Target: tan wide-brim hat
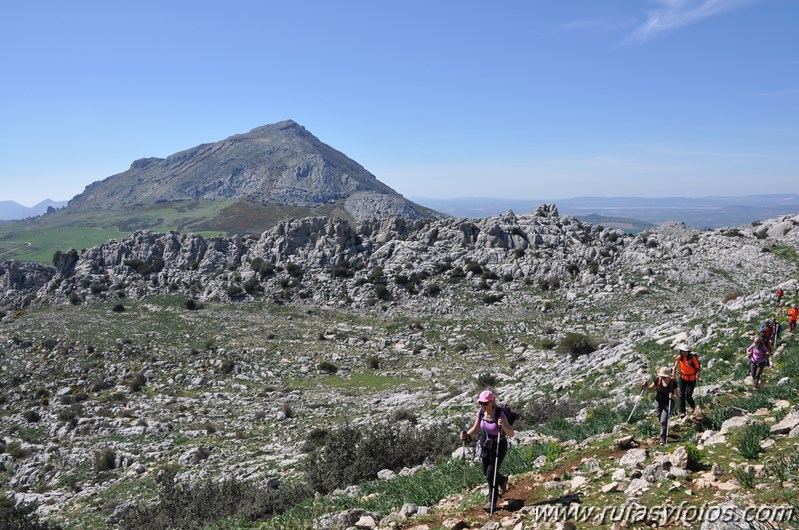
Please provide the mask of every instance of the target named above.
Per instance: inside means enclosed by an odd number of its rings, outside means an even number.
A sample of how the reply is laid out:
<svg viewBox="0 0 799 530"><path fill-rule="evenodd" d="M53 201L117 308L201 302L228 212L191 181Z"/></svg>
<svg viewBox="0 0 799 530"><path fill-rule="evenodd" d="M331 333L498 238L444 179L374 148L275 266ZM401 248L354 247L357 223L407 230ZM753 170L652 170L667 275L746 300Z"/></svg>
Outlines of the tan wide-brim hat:
<svg viewBox="0 0 799 530"><path fill-rule="evenodd" d="M658 370L657 375L660 377L667 377L671 378L672 377L672 373L670 369L668 368L663 367Z"/></svg>

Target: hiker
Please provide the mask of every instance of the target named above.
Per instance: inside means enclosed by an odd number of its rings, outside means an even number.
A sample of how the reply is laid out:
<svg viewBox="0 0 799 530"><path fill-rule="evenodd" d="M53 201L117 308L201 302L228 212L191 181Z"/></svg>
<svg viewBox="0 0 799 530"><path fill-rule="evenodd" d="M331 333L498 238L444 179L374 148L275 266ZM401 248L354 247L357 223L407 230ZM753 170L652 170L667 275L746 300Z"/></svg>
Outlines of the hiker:
<svg viewBox="0 0 799 530"><path fill-rule="evenodd" d="M789 327L789 331L794 331L796 327L797 322L797 318L799 318L799 310L797 307L796 303L792 303L790 308L788 309Z"/></svg>
<svg viewBox="0 0 799 530"><path fill-rule="evenodd" d="M644 381L641 386L647 390L656 392L657 417L660 425L660 441L661 445L665 445L667 441L669 414L671 410L671 401L677 398L677 386L668 367L662 367L657 372L657 378L651 383Z"/></svg>
<svg viewBox="0 0 799 530"><path fill-rule="evenodd" d="M514 436L514 431L508 419L496 404L496 397L491 391L486 389L480 393L478 400L480 410L477 411L474 423L468 431L462 431L459 436L463 440L468 440L482 430L486 438L478 442L481 446L480 457L482 461L482 468L488 484L488 496L486 510L494 512L499 495L504 494L507 489L508 477L499 473L499 469L506 454L508 446L507 438ZM500 428L502 432L499 444L497 444L497 439L500 434ZM496 476L496 484L493 483Z"/></svg>
<svg viewBox="0 0 799 530"><path fill-rule="evenodd" d="M758 335L762 340L770 353L772 349L772 341L774 336L775 328L772 320L766 320L760 327L758 331Z"/></svg>
<svg viewBox="0 0 799 530"><path fill-rule="evenodd" d="M777 304L778 306L781 305L781 301L783 296L784 296L784 293L782 289L778 287L776 291Z"/></svg>
<svg viewBox="0 0 799 530"><path fill-rule="evenodd" d="M752 344L746 350L749 360L750 373L754 387L759 387L761 383L762 374L765 367L770 364L769 359L770 352L764 343L762 337L756 336Z"/></svg>
<svg viewBox="0 0 799 530"><path fill-rule="evenodd" d="M675 363L672 369L672 378L676 379L677 370L679 373L679 379L677 379L680 392L680 417L686 416L686 401L690 406L693 413L696 409L696 405L693 398L693 394L701 371L701 366L697 356L691 352L689 348L684 342L677 346L679 353L675 358Z"/></svg>

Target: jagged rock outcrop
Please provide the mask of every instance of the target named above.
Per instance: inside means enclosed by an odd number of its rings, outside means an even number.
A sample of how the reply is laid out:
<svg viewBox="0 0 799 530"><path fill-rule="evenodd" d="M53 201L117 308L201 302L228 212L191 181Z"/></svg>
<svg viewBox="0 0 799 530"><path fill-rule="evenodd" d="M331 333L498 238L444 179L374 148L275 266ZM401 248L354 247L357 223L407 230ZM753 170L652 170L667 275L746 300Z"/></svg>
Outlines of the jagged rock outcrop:
<svg viewBox="0 0 799 530"><path fill-rule="evenodd" d="M120 241L112 240L77 254L75 250L55 255L55 269L7 262L0 267L1 303L17 308L30 303L69 303L109 299L117 290L135 298L175 290L205 301L255 298L304 299L308 303L369 307L382 300L403 303L431 312L448 312L448 299L461 282L495 295L494 303L528 285L549 289L575 289L575 297L600 297L616 291L643 298L650 290L690 284L692 295L722 297L726 288L731 294L746 277L764 280L782 273L779 259L765 248L796 237L799 217L786 217L739 230L699 231L680 224L668 224L646 233L632 235L558 215L555 205L543 205L530 215L505 214L499 217L469 220L464 219L414 220L395 218L364 221L355 226L339 218L310 218L285 220L260 235L204 238L195 234L138 232ZM780 240L766 239L775 227L779 227ZM720 272L733 268L737 276Z"/></svg>

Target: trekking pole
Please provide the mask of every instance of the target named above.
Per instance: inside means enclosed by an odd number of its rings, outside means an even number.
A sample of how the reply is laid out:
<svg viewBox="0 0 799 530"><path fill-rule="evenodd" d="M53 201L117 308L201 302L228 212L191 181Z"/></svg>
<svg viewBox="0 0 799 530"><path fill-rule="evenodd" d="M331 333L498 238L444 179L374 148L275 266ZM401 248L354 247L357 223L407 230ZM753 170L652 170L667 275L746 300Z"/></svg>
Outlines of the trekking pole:
<svg viewBox="0 0 799 530"><path fill-rule="evenodd" d="M467 438L470 443L472 438L467 434L465 430L461 432L465 435L462 441L462 456L463 478L464 488L468 487L467 486L466 459L466 451L465 449Z"/></svg>
<svg viewBox="0 0 799 530"><path fill-rule="evenodd" d="M502 429L503 428L499 427L499 432L497 437L497 441L495 449L495 463L493 480L492 485L491 504L490 513L490 517L493 516L493 512L495 507L496 500L497 486L497 482L499 449L502 433Z"/></svg>
<svg viewBox="0 0 799 530"><path fill-rule="evenodd" d="M670 422L670 418L672 402L671 396L669 396L669 400L667 416L666 425L666 439L664 445L667 445L668 441L669 430Z"/></svg>
<svg viewBox="0 0 799 530"><path fill-rule="evenodd" d="M634 405L634 406L628 418L627 423L629 423L645 391L645 387L641 389L641 393L638 398Z"/></svg>

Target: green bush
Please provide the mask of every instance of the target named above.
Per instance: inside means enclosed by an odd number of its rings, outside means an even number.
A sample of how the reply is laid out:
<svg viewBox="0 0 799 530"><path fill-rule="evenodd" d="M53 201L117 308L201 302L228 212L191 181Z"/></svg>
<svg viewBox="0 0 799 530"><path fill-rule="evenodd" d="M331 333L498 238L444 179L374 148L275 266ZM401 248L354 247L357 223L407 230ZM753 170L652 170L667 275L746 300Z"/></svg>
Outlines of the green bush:
<svg viewBox="0 0 799 530"><path fill-rule="evenodd" d="M407 421L412 424L416 424L418 420L417 416L410 410L406 408L402 407L392 412L390 419L392 423L396 423L400 421Z"/></svg>
<svg viewBox="0 0 799 530"><path fill-rule="evenodd" d="M94 456L94 468L95 472L101 472L114 469L114 466L116 458L116 452L111 448L107 447L100 450L95 451Z"/></svg>
<svg viewBox="0 0 799 530"><path fill-rule="evenodd" d="M551 421L557 419L570 418L576 416L583 407L582 404L567 400L562 400L557 402L551 398L539 398L529 401L520 407L518 411L521 415L514 425L515 429L525 430Z"/></svg>
<svg viewBox="0 0 799 530"><path fill-rule="evenodd" d="M441 293L441 288L438 284L434 283L427 285L424 291L425 295L429 296L430 297L434 297Z"/></svg>
<svg viewBox="0 0 799 530"><path fill-rule="evenodd" d="M332 269L332 276L335 278L352 278L354 275L354 271L351 267L350 263L345 260L340 260Z"/></svg>
<svg viewBox="0 0 799 530"><path fill-rule="evenodd" d="M754 469L750 466L739 466L731 470L731 472L738 482L743 486L748 489L752 489L754 487L755 475Z"/></svg>
<svg viewBox="0 0 799 530"><path fill-rule="evenodd" d="M542 349L549 350L554 349L557 344L555 341L549 338L543 338L539 343L539 347Z"/></svg>
<svg viewBox="0 0 799 530"><path fill-rule="evenodd" d="M763 450L760 444L762 440L766 439L770 433L770 428L767 424L757 423L759 424L748 425L742 428L734 438L735 442L735 446L738 450L740 454L749 460L755 460Z"/></svg>
<svg viewBox="0 0 799 530"><path fill-rule="evenodd" d="M686 450L688 456L687 461L687 468L692 471L701 471L704 467L703 460L706 455L705 451L698 449L696 445L692 444L688 444L684 446Z"/></svg>
<svg viewBox="0 0 799 530"><path fill-rule="evenodd" d="M558 347L558 351L562 353L569 353L572 359L573 360L583 355L589 354L596 351L596 347L591 338L583 334L570 332L562 339Z"/></svg>
<svg viewBox="0 0 799 530"><path fill-rule="evenodd" d="M503 296L501 295L493 294L489 294L482 297L482 301L487 305L491 305L495 303L497 303L503 300Z"/></svg>
<svg viewBox="0 0 799 530"><path fill-rule="evenodd" d="M496 376L488 372L484 372L479 374L476 380L476 384L478 389L482 389L491 388L495 387L499 381Z"/></svg>
<svg viewBox="0 0 799 530"><path fill-rule="evenodd" d="M0 496L0 528L11 530L62 530L62 527L48 522L41 522L35 512L37 506L33 504L23 505L17 505L13 497Z"/></svg>
<svg viewBox="0 0 799 530"><path fill-rule="evenodd" d="M366 364L368 368L373 369L379 369L380 364L379 359L379 357L375 355L370 355L366 360Z"/></svg>
<svg viewBox="0 0 799 530"><path fill-rule="evenodd" d="M475 275L481 274L482 272L482 267L477 262L473 261L470 261L466 263L465 267L465 271L466 273L471 272Z"/></svg>
<svg viewBox="0 0 799 530"><path fill-rule="evenodd" d="M459 266L454 268L453 268L449 278L450 282L454 283L460 281L466 277L466 272Z"/></svg>
<svg viewBox="0 0 799 530"><path fill-rule="evenodd" d="M132 375L128 386L131 392L137 392L141 390L147 383L147 378L143 373L137 372Z"/></svg>
<svg viewBox="0 0 799 530"><path fill-rule="evenodd" d="M34 423L38 422L41 418L39 414L34 410L29 410L22 414L26 421L30 423Z"/></svg>
<svg viewBox="0 0 799 530"><path fill-rule="evenodd" d="M318 365L318 370L322 372L333 374L338 371L338 367L334 364L326 360L322 360Z"/></svg>
<svg viewBox="0 0 799 530"><path fill-rule="evenodd" d="M228 287L226 291L228 297L233 298L240 296L244 293L244 289L240 285L234 284Z"/></svg>
<svg viewBox="0 0 799 530"><path fill-rule="evenodd" d="M308 435L306 438L303 450L307 453L320 448L327 444L332 438L333 433L330 429L324 428L314 428Z"/></svg>
<svg viewBox="0 0 799 530"><path fill-rule="evenodd" d="M191 530L207 527L225 517L253 521L278 515L313 496L313 492L307 484L281 484L275 489L248 482L229 480L222 482L207 482L188 484L178 484L174 482L175 470L168 470L161 475L158 502L154 504L144 504L137 507L120 523L123 530L137 530L145 528L149 530Z"/></svg>
<svg viewBox="0 0 799 530"><path fill-rule="evenodd" d="M260 283L257 276L252 276L247 279L243 285L244 291L249 294L253 293L258 287L259 287Z"/></svg>
<svg viewBox="0 0 799 530"><path fill-rule="evenodd" d="M452 453L458 443L450 428L444 425L421 429L406 428L400 429L388 424L375 424L368 431L360 427L345 426L334 433L326 444L308 454L303 465L309 483L315 491L326 493L338 488L376 478L377 472L383 469L399 470L405 467L415 466L428 461L433 462Z"/></svg>

